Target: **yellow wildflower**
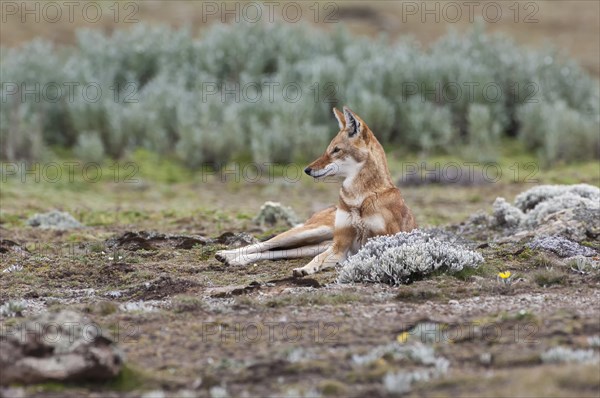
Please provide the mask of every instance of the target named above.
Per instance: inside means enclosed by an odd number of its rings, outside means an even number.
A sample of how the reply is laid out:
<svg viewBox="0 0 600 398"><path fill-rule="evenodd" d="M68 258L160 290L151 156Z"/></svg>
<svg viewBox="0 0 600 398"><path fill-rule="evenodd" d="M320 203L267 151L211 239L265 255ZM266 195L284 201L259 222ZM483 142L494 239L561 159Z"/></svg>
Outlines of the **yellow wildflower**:
<svg viewBox="0 0 600 398"><path fill-rule="evenodd" d="M406 343L408 339L409 335L409 333L405 331L405 332L400 333L396 338L396 340L400 343Z"/></svg>
<svg viewBox="0 0 600 398"><path fill-rule="evenodd" d="M511 272L510 271L504 271L506 272L501 272L497 275L502 279L507 279L511 276Z"/></svg>

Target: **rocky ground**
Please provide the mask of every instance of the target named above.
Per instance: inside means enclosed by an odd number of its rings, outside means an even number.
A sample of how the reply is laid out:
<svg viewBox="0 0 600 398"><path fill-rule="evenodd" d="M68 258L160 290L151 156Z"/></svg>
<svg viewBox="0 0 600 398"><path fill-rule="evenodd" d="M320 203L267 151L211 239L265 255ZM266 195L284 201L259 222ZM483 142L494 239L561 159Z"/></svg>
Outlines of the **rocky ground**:
<svg viewBox="0 0 600 398"><path fill-rule="evenodd" d="M438 188L426 188L426 198L407 195L409 203L420 202L420 218L435 210L422 203L454 203L455 208L480 208L485 212L470 217L458 211L438 233L480 252L486 261L479 267L452 274L437 272L407 285L338 284L336 270L301 279L291 278L291 270L307 260L264 262L241 268L224 266L213 258L216 250L243 244L253 236L264 240L285 226L254 225L251 213L228 217L213 211L199 211L186 217L145 210L130 223L102 223L89 227L89 218L75 217L87 227L67 230L47 229L27 225L26 220L4 222L1 245L0 302L2 396L150 396L383 396L408 394L414 396L598 396L600 392L600 279L597 211L563 198L575 208L566 212L540 208L533 213L532 195L514 203L515 194L532 186L503 186L505 200L492 204L499 191L465 187L460 196L432 194ZM543 241L550 231L557 240ZM327 197L327 192L315 193L316 198ZM477 193L479 200L463 201ZM429 221L427 228L440 223ZM300 208L300 216L310 209Z"/></svg>

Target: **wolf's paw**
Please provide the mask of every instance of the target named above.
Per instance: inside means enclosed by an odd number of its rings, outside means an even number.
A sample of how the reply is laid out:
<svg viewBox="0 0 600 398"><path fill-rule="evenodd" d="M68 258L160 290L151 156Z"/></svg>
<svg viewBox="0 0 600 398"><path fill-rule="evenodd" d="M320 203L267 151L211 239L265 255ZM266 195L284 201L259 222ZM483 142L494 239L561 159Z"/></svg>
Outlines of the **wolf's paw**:
<svg viewBox="0 0 600 398"><path fill-rule="evenodd" d="M312 268L303 267L301 268L297 268L293 269L293 276L296 277L301 277L316 273L316 270Z"/></svg>
<svg viewBox="0 0 600 398"><path fill-rule="evenodd" d="M219 261L227 265L234 266L242 266L247 265L247 262L243 261L241 256L238 254L231 253L227 253L227 251L219 251L215 253L215 258Z"/></svg>
<svg viewBox="0 0 600 398"><path fill-rule="evenodd" d="M219 261L226 264L228 263L229 257L223 252L225 251L219 251L215 253L215 258Z"/></svg>

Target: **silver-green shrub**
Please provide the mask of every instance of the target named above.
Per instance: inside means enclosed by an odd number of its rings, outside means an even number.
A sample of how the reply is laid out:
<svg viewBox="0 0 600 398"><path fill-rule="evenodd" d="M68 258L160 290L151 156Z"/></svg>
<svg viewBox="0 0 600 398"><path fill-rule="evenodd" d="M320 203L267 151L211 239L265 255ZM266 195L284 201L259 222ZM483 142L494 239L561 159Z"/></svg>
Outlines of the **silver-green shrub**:
<svg viewBox="0 0 600 398"><path fill-rule="evenodd" d="M541 159L548 163L578 159L585 159L596 158L600 155L599 113L587 114L568 106L564 100L559 100L555 102L544 102L527 104L518 108L517 117L522 126L519 135L520 140L526 148L536 151Z"/></svg>
<svg viewBox="0 0 600 398"><path fill-rule="evenodd" d="M502 129L501 125L493 116L489 107L481 104L470 104L467 113L468 137L468 148L470 153L475 153L479 161L490 161L495 159L498 155L498 150L501 145L500 141Z"/></svg>
<svg viewBox="0 0 600 398"><path fill-rule="evenodd" d="M573 62L551 50L522 49L505 36L486 34L480 25L466 35L450 32L427 50L414 41L358 38L339 28L328 34L305 24L257 24L213 25L195 39L187 29L173 30L167 27L136 24L133 28L106 34L98 30L80 30L74 47L56 47L39 39L16 49L2 49L2 106L0 117L1 159L36 159L43 155L44 144L76 148L78 156L97 155L81 149L93 130L107 156L118 157L140 146L163 154L173 154L190 167L236 160L253 160L259 162L287 162L316 156L336 130L330 107L347 104L364 118L384 144L397 145L408 150L453 151L457 148L477 148L474 160L492 160L502 135L518 135L525 146L549 162L599 158L600 101L597 82ZM37 84L43 89L53 84L76 83L71 98L67 98L65 86L61 97L56 102L43 97L39 102L10 93L15 84ZM103 89L100 99L92 102L84 97L85 88L92 83ZM303 94L297 99L284 98L283 87L290 82L299 86ZM262 87L262 95L255 102L242 88L249 83ZM266 84L276 83L272 99ZM238 96L225 94L231 88L238 91Z"/></svg>
<svg viewBox="0 0 600 398"><path fill-rule="evenodd" d="M403 232L394 235L372 238L355 254L342 264L338 277L338 282L343 283L361 282L382 283L393 285L400 285L425 276L437 270L449 272L457 272L465 268L477 268L484 260L483 256L477 252L467 249L459 244L443 241L418 230L409 233Z"/></svg>
<svg viewBox="0 0 600 398"><path fill-rule="evenodd" d="M61 69L60 52L48 41L37 39L18 48L1 49L0 76L1 83L0 88L1 105L0 110L0 159L4 160L27 159L40 159L43 155L46 144L72 145L73 141L64 136L60 127L64 117L64 110L60 102L46 101L42 98L48 97L54 99L56 88L55 84L62 84L66 79ZM47 90L47 95L43 97L40 93Z"/></svg>
<svg viewBox="0 0 600 398"><path fill-rule="evenodd" d="M76 144L74 148L74 153L77 157L81 159L85 159L92 162L101 162L104 158L105 154L104 147L102 141L97 133L92 131L93 132L83 132L78 136Z"/></svg>
<svg viewBox="0 0 600 398"><path fill-rule="evenodd" d="M419 96L413 96L406 101L403 105L403 109L399 112L400 143L409 147L426 151L443 149L451 146L453 139L456 139L457 132L452 120L452 113L449 107L436 105L430 102L423 101Z"/></svg>

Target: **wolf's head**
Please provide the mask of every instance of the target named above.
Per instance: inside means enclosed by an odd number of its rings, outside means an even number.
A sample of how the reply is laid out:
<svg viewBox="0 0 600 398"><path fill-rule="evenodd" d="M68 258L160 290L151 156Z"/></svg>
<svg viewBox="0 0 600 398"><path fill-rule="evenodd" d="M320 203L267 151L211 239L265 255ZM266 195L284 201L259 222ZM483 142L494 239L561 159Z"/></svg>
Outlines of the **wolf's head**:
<svg viewBox="0 0 600 398"><path fill-rule="evenodd" d="M372 153L374 148L381 151L380 156L383 151L377 140L364 121L348 108L344 106L343 113L333 107L333 112L339 123L340 130L328 146L324 154L306 167L305 172L309 175L315 178L322 178L328 176L336 176L348 179L356 176Z"/></svg>

